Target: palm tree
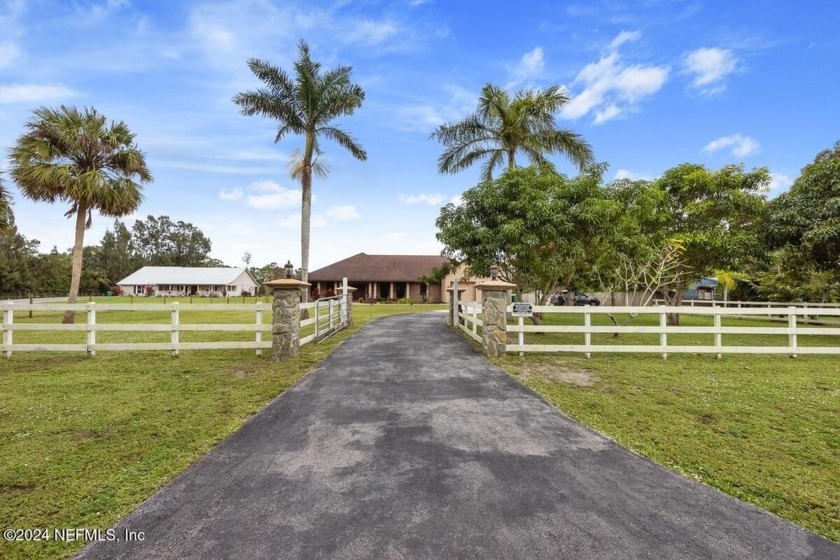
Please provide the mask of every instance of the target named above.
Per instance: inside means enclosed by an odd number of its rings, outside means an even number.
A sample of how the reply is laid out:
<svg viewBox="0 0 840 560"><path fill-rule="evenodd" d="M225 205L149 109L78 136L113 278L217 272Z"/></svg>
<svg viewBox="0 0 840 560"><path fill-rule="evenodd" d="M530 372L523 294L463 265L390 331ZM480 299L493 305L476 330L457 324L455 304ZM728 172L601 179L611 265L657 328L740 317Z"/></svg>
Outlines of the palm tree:
<svg viewBox="0 0 840 560"><path fill-rule="evenodd" d="M105 117L92 108L86 108L82 111L62 105L58 110L42 107L34 111L33 116L26 124L26 133L20 136L10 152L11 175L26 198L52 203L59 201L70 203L67 218L75 215L75 234L72 258L71 282L68 300L71 304L77 302L82 266L84 231L91 226L93 210L106 217L122 217L135 211L142 201L142 187L135 179L148 183L153 179L147 168L144 155L134 143L135 136L123 121L108 123ZM64 323L74 323L75 312L67 311L64 316Z"/></svg>
<svg viewBox="0 0 840 560"><path fill-rule="evenodd" d="M363 102L365 95L361 87L350 82L351 66L341 66L322 73L320 64L311 60L309 48L305 41L301 40L298 46L299 58L294 64L294 79L281 69L262 60L249 59L247 64L254 74L264 83L265 87L255 91L248 91L235 96L232 101L241 107L241 113L247 116L258 115L279 121L275 142L279 142L287 133L304 135L304 150L296 153L291 168L291 178L300 180L302 189L301 227L301 279L308 282L312 175L326 176L327 168L316 160L321 153L319 138L326 138L334 141L347 150L357 159L363 161L367 159L367 154L354 137L330 123L339 116L352 114Z"/></svg>
<svg viewBox="0 0 840 560"><path fill-rule="evenodd" d="M0 175L0 235L10 230L13 224L13 216L11 206L11 198L9 193L6 189Z"/></svg>
<svg viewBox="0 0 840 560"><path fill-rule="evenodd" d="M482 180L490 180L494 169L507 164L508 170L516 167L515 154L522 151L534 164L547 165L546 154L560 153L565 155L581 169L594 161L592 149L578 134L557 128L553 113L570 100L561 87L553 86L543 91L519 91L512 100L506 91L491 84L486 84L479 99L477 111L459 122L442 125L431 135L446 147L438 162L440 173L455 173L467 168L479 160L486 160L482 169Z"/></svg>

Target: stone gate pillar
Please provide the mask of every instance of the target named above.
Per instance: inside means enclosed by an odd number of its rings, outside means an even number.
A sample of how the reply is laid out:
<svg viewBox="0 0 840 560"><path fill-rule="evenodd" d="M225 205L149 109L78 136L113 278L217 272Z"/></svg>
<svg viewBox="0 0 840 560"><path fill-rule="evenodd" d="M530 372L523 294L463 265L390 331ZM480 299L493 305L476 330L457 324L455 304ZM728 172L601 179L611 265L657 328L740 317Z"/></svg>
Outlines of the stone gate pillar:
<svg viewBox="0 0 840 560"><path fill-rule="evenodd" d="M265 288L273 293L273 300L272 309L273 313L272 328L272 360L279 361L288 357L297 357L299 350L301 309L300 311L301 295L301 290L309 288L310 284L292 278L275 280L264 283Z"/></svg>
<svg viewBox="0 0 840 560"><path fill-rule="evenodd" d="M506 309L510 301L509 292L517 285L493 279L476 285L476 289L482 291L483 313L483 329L482 344L485 354L492 357L497 357L506 355L507 332L506 327L507 323L506 316Z"/></svg>

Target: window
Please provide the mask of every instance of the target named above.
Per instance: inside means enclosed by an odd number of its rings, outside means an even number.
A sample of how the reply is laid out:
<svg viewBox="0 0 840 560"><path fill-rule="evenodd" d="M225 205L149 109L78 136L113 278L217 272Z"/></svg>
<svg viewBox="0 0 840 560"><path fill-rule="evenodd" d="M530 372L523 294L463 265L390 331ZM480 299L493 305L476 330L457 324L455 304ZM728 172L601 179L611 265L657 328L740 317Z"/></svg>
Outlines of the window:
<svg viewBox="0 0 840 560"><path fill-rule="evenodd" d="M236 292L237 290L237 286L233 285L229 285L228 287L227 285L227 291L230 292Z"/></svg>

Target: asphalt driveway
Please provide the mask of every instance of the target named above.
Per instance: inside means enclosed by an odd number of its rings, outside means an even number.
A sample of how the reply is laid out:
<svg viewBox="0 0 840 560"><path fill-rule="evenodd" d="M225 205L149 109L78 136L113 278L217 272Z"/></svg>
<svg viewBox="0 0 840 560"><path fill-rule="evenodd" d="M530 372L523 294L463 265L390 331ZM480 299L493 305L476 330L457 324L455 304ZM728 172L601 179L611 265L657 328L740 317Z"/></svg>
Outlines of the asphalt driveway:
<svg viewBox="0 0 840 560"><path fill-rule="evenodd" d="M121 540L126 530L143 533L144 541L98 542L81 552L80 558L217 559L333 558L338 559L553 559L840 559L840 546L701 484L679 477L573 422L485 360L445 325L441 313L388 317L367 325L345 342L316 370L265 408L237 432L151 498L114 529Z"/></svg>

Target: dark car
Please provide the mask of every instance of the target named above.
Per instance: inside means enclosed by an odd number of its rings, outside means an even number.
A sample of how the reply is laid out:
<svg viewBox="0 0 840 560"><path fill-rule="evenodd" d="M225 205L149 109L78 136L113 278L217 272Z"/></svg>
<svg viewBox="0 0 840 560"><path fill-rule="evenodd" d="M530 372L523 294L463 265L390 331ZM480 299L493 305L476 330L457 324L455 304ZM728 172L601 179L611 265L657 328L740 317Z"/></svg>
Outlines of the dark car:
<svg viewBox="0 0 840 560"><path fill-rule="evenodd" d="M601 302L597 298L578 291L573 291L573 305L578 306L583 306L588 305L595 306L599 306ZM550 301L550 305L566 305L568 298L568 290L563 290L552 294Z"/></svg>

